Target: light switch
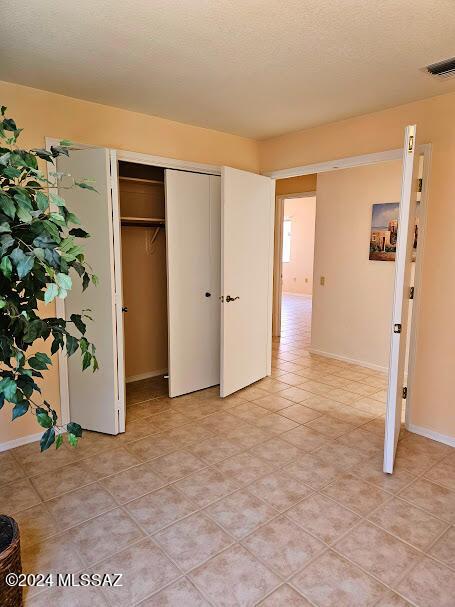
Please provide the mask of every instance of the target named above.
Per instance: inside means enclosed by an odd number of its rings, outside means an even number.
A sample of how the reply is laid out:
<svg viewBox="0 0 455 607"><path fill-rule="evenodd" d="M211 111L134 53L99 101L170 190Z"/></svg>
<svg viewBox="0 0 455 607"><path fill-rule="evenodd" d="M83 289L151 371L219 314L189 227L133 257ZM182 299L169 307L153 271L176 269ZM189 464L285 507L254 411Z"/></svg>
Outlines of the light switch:
<svg viewBox="0 0 455 607"><path fill-rule="evenodd" d="M325 276L320 276L320 285L323 286L325 285Z"/></svg>

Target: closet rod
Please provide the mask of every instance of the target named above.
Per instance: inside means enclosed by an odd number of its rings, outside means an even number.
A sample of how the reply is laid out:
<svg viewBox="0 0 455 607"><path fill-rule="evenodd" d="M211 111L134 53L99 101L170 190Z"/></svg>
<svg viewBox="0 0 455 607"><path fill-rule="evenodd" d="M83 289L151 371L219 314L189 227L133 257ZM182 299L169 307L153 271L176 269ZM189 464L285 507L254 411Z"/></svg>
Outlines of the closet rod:
<svg viewBox="0 0 455 607"><path fill-rule="evenodd" d="M155 185L163 185L164 187L164 181L157 180L151 179L138 178L134 177L119 176L119 179L123 181L128 181L144 183Z"/></svg>
<svg viewBox="0 0 455 607"><path fill-rule="evenodd" d="M121 224L127 226L132 226L155 227L165 227L165 220L162 218L154 218L132 217L121 217Z"/></svg>

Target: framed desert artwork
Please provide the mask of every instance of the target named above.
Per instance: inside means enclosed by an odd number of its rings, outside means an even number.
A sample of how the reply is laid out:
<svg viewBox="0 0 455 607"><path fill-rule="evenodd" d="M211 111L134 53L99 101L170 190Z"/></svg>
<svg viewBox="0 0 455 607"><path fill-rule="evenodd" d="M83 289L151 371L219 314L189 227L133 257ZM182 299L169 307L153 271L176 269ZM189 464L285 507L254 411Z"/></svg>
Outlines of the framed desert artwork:
<svg viewBox="0 0 455 607"><path fill-rule="evenodd" d="M398 201L389 203L378 203L372 205L372 213L370 239L369 259L376 261L395 261L398 229L399 205ZM418 236L419 212L419 203L417 203L416 214L416 219L414 232L413 253L413 261L415 261Z"/></svg>

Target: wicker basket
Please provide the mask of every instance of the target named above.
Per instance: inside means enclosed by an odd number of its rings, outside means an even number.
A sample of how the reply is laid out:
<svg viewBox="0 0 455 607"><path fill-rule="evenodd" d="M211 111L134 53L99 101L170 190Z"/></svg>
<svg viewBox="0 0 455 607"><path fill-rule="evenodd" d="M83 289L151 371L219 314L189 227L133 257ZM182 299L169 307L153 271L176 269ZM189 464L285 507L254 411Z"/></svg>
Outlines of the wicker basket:
<svg viewBox="0 0 455 607"><path fill-rule="evenodd" d="M9 586L6 584L5 577L8 573L14 573L18 574L22 572L21 562L19 529L15 520L5 515L0 515L0 526L9 533L11 531L11 539L9 543L0 553L0 603L1 607L22 607L23 603L22 596L22 588L15 586Z"/></svg>

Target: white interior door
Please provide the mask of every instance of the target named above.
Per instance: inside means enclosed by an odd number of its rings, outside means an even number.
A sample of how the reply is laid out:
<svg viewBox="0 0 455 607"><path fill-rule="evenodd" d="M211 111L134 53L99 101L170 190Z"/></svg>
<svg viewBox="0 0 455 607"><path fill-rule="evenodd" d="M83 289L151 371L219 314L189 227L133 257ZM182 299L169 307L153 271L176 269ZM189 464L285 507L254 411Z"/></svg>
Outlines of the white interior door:
<svg viewBox="0 0 455 607"><path fill-rule="evenodd" d="M416 148L416 125L406 127L405 132L403 153L402 182L399 216L395 270L395 281L392 320L391 347L389 365L389 380L386 412L384 450L384 472L392 473L401 423L405 371L409 302L411 282L411 272L417 193L418 167L418 156L415 152Z"/></svg>
<svg viewBox="0 0 455 607"><path fill-rule="evenodd" d="M169 396L174 397L219 384L220 372L219 352L220 348L220 307L219 303L220 289L220 177L216 176L166 169L166 232L168 287L168 342L169 364Z"/></svg>
<svg viewBox="0 0 455 607"><path fill-rule="evenodd" d="M256 174L225 167L222 171L221 270L221 289L223 297L221 308L221 371L220 394L224 397L262 378L271 373L272 297L274 229L275 184L272 179Z"/></svg>
<svg viewBox="0 0 455 607"><path fill-rule="evenodd" d="M80 241L86 253L86 259L99 279L99 286L90 285L84 293L77 276L73 275L74 286L65 300L65 314L67 321L72 313L81 313L82 309L90 309L94 320L87 325L87 338L96 345L96 353L100 369L94 373L88 369L83 372L79 350L67 360L70 418L86 429L115 435L124 429L120 420L124 419L124 390L119 388L117 345L116 288L114 271L115 265L113 216L118 218L118 201L112 199L111 192L110 157L109 150L101 148L86 148L70 152L70 157L60 156L57 160L57 170L70 175L77 181L88 178L93 179L98 193L78 188L62 189L61 194L67 202L68 208L78 216L83 227L90 233L91 237Z"/></svg>

